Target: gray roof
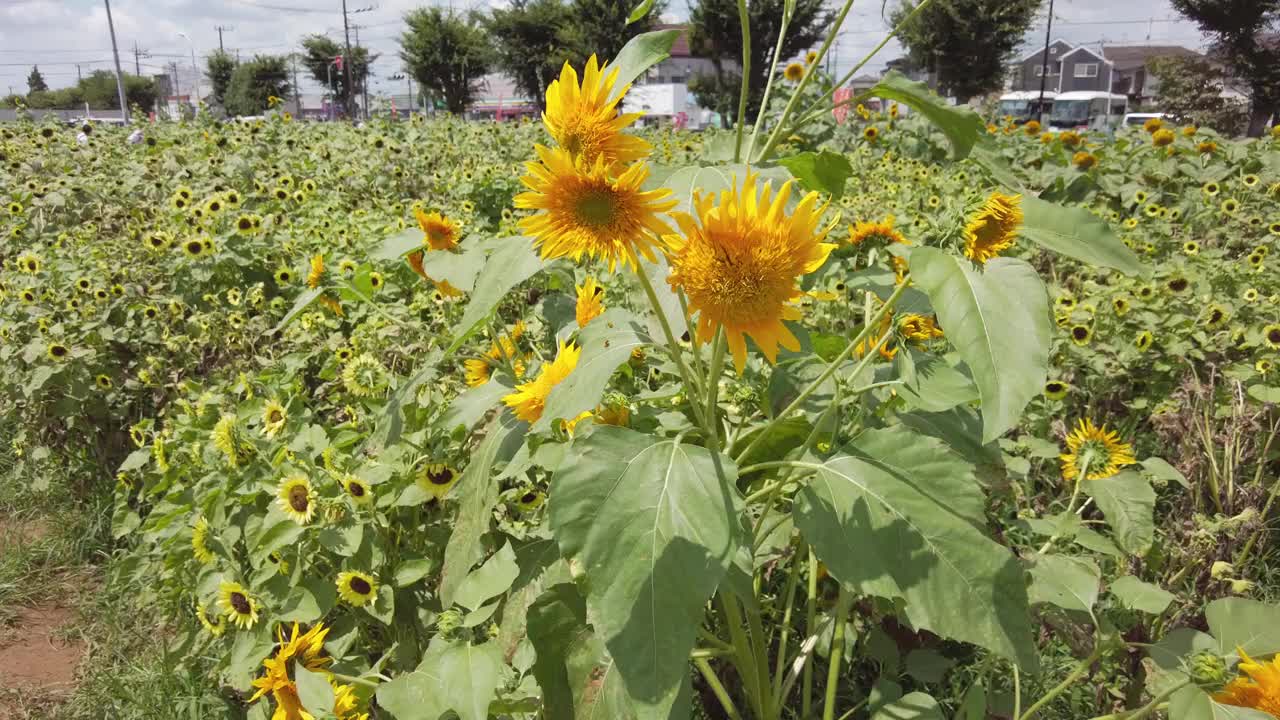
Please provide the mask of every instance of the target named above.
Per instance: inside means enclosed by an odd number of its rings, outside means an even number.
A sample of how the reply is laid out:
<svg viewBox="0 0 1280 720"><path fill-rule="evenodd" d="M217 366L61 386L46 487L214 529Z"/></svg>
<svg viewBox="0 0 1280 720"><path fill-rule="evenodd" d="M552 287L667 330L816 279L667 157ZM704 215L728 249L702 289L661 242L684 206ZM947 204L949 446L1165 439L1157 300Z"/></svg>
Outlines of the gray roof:
<svg viewBox="0 0 1280 720"><path fill-rule="evenodd" d="M1104 53L1107 59L1114 63L1117 70L1124 70L1135 69L1146 65L1149 60L1156 57L1175 56L1201 56L1198 52L1177 45L1134 45L1132 46L1104 46Z"/></svg>

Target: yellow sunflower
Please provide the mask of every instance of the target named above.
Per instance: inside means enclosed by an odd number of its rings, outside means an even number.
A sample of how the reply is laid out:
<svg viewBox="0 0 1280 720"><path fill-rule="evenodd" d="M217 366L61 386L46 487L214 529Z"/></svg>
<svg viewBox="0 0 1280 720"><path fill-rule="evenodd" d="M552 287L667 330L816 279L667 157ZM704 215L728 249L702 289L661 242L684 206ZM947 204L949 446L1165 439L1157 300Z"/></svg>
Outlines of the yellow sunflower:
<svg viewBox="0 0 1280 720"><path fill-rule="evenodd" d="M342 482L343 486L347 493L357 505L366 505L370 503L373 497L371 488L366 482L353 475L347 475Z"/></svg>
<svg viewBox="0 0 1280 720"><path fill-rule="evenodd" d="M787 65L784 70L784 77L791 82L798 82L805 76L805 66L797 62L792 62Z"/></svg>
<svg viewBox="0 0 1280 720"><path fill-rule="evenodd" d="M361 607L366 605L373 601L376 596L378 584L372 575L357 571L346 571L339 574L336 581L337 590L341 599L354 606Z"/></svg>
<svg viewBox="0 0 1280 720"><path fill-rule="evenodd" d="M1075 480L1080 473L1081 465L1087 461L1087 479L1092 480L1108 478L1118 473L1122 467L1136 463L1132 446L1120 440L1118 433L1107 430L1105 425L1096 427L1090 419L1080 419L1075 430L1067 435L1066 442L1069 452L1060 455L1064 480Z"/></svg>
<svg viewBox="0 0 1280 720"><path fill-rule="evenodd" d="M212 552L207 548L207 540L209 528L207 520L203 516L198 518L192 530L192 535L191 544L194 557L202 564L209 564L213 562L215 558Z"/></svg>
<svg viewBox="0 0 1280 720"><path fill-rule="evenodd" d="M1280 350L1280 324L1269 324L1263 327L1262 333L1263 339L1267 346L1273 349Z"/></svg>
<svg viewBox="0 0 1280 720"><path fill-rule="evenodd" d="M1170 145L1175 141L1176 137L1173 131L1166 129L1161 129L1152 134L1152 144L1157 147L1161 147Z"/></svg>
<svg viewBox="0 0 1280 720"><path fill-rule="evenodd" d="M236 582L224 581L219 585L219 603L226 617L242 629L249 629L257 622L259 606L257 602L242 585Z"/></svg>
<svg viewBox="0 0 1280 720"><path fill-rule="evenodd" d="M684 236L667 236L672 270L668 280L673 289L682 289L689 299L690 311L699 314L698 341L710 342L719 328L723 328L739 374L746 367L746 334L750 336L771 363L776 360L777 346L798 351L799 343L783 321L800 319L801 311L790 302L803 295L796 278L816 271L836 246L824 241L836 222L819 227L826 205L819 206L817 192L808 193L788 216L786 209L794 181L785 182L774 197L770 184L759 185L757 175L749 173L740 188L736 182L717 196L694 193L693 204L697 217L681 212L675 216Z"/></svg>
<svg viewBox="0 0 1280 720"><path fill-rule="evenodd" d="M1096 156L1091 153L1084 151L1079 151L1074 154L1072 158L1072 162L1078 170L1087 171L1096 165L1098 161Z"/></svg>
<svg viewBox="0 0 1280 720"><path fill-rule="evenodd" d="M592 163L574 157L565 150L537 146L540 161L527 163L528 174L520 179L530 190L515 196L515 207L541 211L520 221L521 228L533 237L544 258L572 257L577 261L584 255L605 260L612 271L620 260L625 265L636 266L638 254L653 262L654 235L669 233L671 228L659 216L677 205L668 188L644 192L641 188L650 171L644 163L634 163L615 178L602 154Z"/></svg>
<svg viewBox="0 0 1280 720"><path fill-rule="evenodd" d="M882 248L892 244L910 245L910 241L894 228L895 220L894 215L889 215L879 222L869 222L857 221L850 229L849 244L860 247L865 246L877 248Z"/></svg>
<svg viewBox="0 0 1280 720"><path fill-rule="evenodd" d="M491 366L486 360L478 358L469 358L464 361L464 377L466 384L470 387L478 387L485 384L489 381L491 374Z"/></svg>
<svg viewBox="0 0 1280 720"><path fill-rule="evenodd" d="M1139 351L1144 352L1151 347L1154 341L1154 335L1149 331L1142 331L1135 339L1134 345Z"/></svg>
<svg viewBox="0 0 1280 720"><path fill-rule="evenodd" d="M806 54L805 60L806 64L811 65L817 61L818 57L818 52L810 50Z"/></svg>
<svg viewBox="0 0 1280 720"><path fill-rule="evenodd" d="M1066 397L1070 387L1067 383L1057 380L1047 381L1044 387L1044 395L1051 400L1060 400Z"/></svg>
<svg viewBox="0 0 1280 720"><path fill-rule="evenodd" d="M284 513L300 525L304 525L310 522L315 512L314 504L309 479L304 475L298 474L285 478L281 483L277 491L278 503Z"/></svg>
<svg viewBox="0 0 1280 720"><path fill-rule="evenodd" d="M937 325L934 317L917 314L904 314L898 322L899 332L906 338L920 342L926 342L933 339L943 337L944 333Z"/></svg>
<svg viewBox="0 0 1280 720"><path fill-rule="evenodd" d="M576 344L561 342L555 360L542 366L538 376L530 382L518 385L515 392L507 395L503 398L504 403L513 409L514 414L520 419L532 423L541 418L547 398L554 387L565 380L577 365L581 350Z"/></svg>
<svg viewBox="0 0 1280 720"><path fill-rule="evenodd" d="M551 83L546 92L546 108L543 119L549 133L571 158L581 157L589 165L600 159L605 166L639 160L649 153L651 146L641 138L624 134L622 130L641 117L643 113L619 113L617 107L630 84L615 89L619 71L617 67L600 66L593 54L584 67L581 86L576 72L568 62L564 64L559 78Z"/></svg>
<svg viewBox="0 0 1280 720"><path fill-rule="evenodd" d="M1280 655L1275 656L1269 661L1256 661L1244 652L1243 648L1236 648L1241 660L1236 669L1248 676L1234 678L1224 689L1212 697L1217 703L1256 709L1276 717L1280 717Z"/></svg>
<svg viewBox="0 0 1280 720"><path fill-rule="evenodd" d="M983 264L1013 246L1023 220L1023 214L1020 207L1021 195L1006 195L996 192L991 195L978 213L969 221L964 230L965 245L964 254L976 263Z"/></svg>
<svg viewBox="0 0 1280 720"><path fill-rule="evenodd" d="M517 506L521 513L529 513L535 510L544 504L546 497L544 493L533 489L530 489L520 495L517 501Z"/></svg>
<svg viewBox="0 0 1280 720"><path fill-rule="evenodd" d="M275 436L284 426L287 419L287 412L285 407L275 400L270 400L265 404L262 416L262 431L264 435L270 438Z"/></svg>
<svg viewBox="0 0 1280 720"><path fill-rule="evenodd" d="M309 271L306 279L306 283L309 288L313 289L319 286L323 278L325 271L324 257L323 254L315 254L310 258L309 267Z"/></svg>
<svg viewBox="0 0 1280 720"><path fill-rule="evenodd" d="M223 615L216 613L211 613L207 607L202 603L197 603L196 612L198 619L205 630L215 637L219 637L226 631L226 619Z"/></svg>
<svg viewBox="0 0 1280 720"><path fill-rule="evenodd" d="M416 207L414 210L417 221L424 234L423 243L433 250L450 250L458 246L459 225L437 212L425 213Z"/></svg>
<svg viewBox="0 0 1280 720"><path fill-rule="evenodd" d="M443 499L460 478L459 473L453 468L444 463L435 462L422 465L416 474L415 479L417 485L437 500Z"/></svg>
<svg viewBox="0 0 1280 720"><path fill-rule="evenodd" d="M576 286L577 298L575 313L579 328L584 328L589 322L604 312L603 302L604 288L597 284L594 278L588 277L582 286Z"/></svg>
<svg viewBox="0 0 1280 720"><path fill-rule="evenodd" d="M1159 118L1150 118L1143 123L1143 130L1149 134L1153 134L1163 128L1163 121Z"/></svg>

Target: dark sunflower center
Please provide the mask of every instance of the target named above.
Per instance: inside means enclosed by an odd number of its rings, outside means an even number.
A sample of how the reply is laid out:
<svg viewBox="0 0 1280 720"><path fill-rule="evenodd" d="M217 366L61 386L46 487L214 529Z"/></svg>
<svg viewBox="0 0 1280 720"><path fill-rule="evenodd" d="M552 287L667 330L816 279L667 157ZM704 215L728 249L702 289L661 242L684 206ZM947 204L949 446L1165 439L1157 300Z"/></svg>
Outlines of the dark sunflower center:
<svg viewBox="0 0 1280 720"><path fill-rule="evenodd" d="M348 487L350 494L356 497L363 497L365 493L364 486L357 482L351 482Z"/></svg>
<svg viewBox="0 0 1280 720"><path fill-rule="evenodd" d="M252 228L252 222L247 218L241 218L238 223L239 229L243 230L247 230Z"/></svg>
<svg viewBox="0 0 1280 720"><path fill-rule="evenodd" d="M436 485L446 485L453 479L453 471L448 468L442 468L436 471L428 470L427 477L429 482Z"/></svg>
<svg viewBox="0 0 1280 720"><path fill-rule="evenodd" d="M1081 327L1077 327L1072 330L1073 337L1078 340L1085 340L1088 336L1088 332L1087 328Z"/></svg>
<svg viewBox="0 0 1280 720"><path fill-rule="evenodd" d="M1215 324L1221 321L1223 317L1223 313L1218 310L1212 311L1209 319L1211 324Z"/></svg>
<svg viewBox="0 0 1280 720"><path fill-rule="evenodd" d="M189 241L186 246L189 253L194 254L198 254L202 251L203 247L202 243L198 241Z"/></svg>
<svg viewBox="0 0 1280 720"><path fill-rule="evenodd" d="M1052 382L1047 385L1048 391L1052 393L1057 393L1062 391L1063 387L1061 383Z"/></svg>
<svg viewBox="0 0 1280 720"><path fill-rule="evenodd" d="M51 350L52 354L59 357L63 356L67 354L67 349L62 346L54 346Z"/></svg>
<svg viewBox="0 0 1280 720"><path fill-rule="evenodd" d="M273 408L273 409L269 411L268 418L268 422L273 424L281 422L284 418L283 417L283 413L278 409Z"/></svg>
<svg viewBox="0 0 1280 720"><path fill-rule="evenodd" d="M1180 292L1186 289L1188 282L1184 279L1175 279L1169 283L1169 288L1176 292Z"/></svg>
<svg viewBox="0 0 1280 720"><path fill-rule="evenodd" d="M349 583L351 590L360 595L366 595L370 593L372 589L370 583L359 577L352 577Z"/></svg>
<svg viewBox="0 0 1280 720"><path fill-rule="evenodd" d="M533 502L537 499L537 495L532 492L528 492L521 497L521 502L525 504L529 504Z"/></svg>
<svg viewBox="0 0 1280 720"><path fill-rule="evenodd" d="M1270 343L1276 344L1280 344L1280 328L1273 328L1267 332L1267 338Z"/></svg>
<svg viewBox="0 0 1280 720"><path fill-rule="evenodd" d="M250 614L252 609L247 597L243 594L238 592L232 592L229 599L230 604L235 611L240 614Z"/></svg>
<svg viewBox="0 0 1280 720"><path fill-rule="evenodd" d="M300 513L305 513L309 507L309 500L307 488L299 485L294 487L289 490L288 498L289 504L292 509Z"/></svg>

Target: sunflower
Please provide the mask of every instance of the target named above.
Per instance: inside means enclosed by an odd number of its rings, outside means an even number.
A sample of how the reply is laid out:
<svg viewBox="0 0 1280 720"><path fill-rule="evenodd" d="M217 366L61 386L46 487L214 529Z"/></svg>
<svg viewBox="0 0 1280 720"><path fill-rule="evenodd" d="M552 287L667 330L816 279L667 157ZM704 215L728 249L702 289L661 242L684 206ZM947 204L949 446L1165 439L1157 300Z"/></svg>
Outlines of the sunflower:
<svg viewBox="0 0 1280 720"><path fill-rule="evenodd" d="M1088 325L1076 324L1071 327L1070 332L1071 338L1074 343L1080 346L1087 345L1092 338L1092 330Z"/></svg>
<svg viewBox="0 0 1280 720"><path fill-rule="evenodd" d="M865 128L863 132L863 137L868 141L874 141L877 139L879 132L877 126L872 125Z"/></svg>
<svg viewBox="0 0 1280 720"><path fill-rule="evenodd" d="M347 363L342 372L342 380L345 388L354 395L362 397L370 397L379 393L386 388L388 381L386 368L373 356L366 353L358 356Z"/></svg>
<svg viewBox="0 0 1280 720"><path fill-rule="evenodd" d="M337 590L341 599L350 604L357 607L363 607L373 601L377 592L377 582L372 575L357 571L346 571L339 574L336 581Z"/></svg>
<svg viewBox="0 0 1280 720"><path fill-rule="evenodd" d="M1273 657L1270 662L1253 660L1242 648L1237 648L1237 653L1241 659L1236 669L1248 677L1236 677L1219 692L1213 695L1214 701L1228 705L1255 709L1280 718L1280 655Z"/></svg>
<svg viewBox="0 0 1280 720"><path fill-rule="evenodd" d="M534 381L518 385L514 392L503 397L503 402L514 410L515 417L530 423L535 422L541 418L547 398L554 387L565 380L577 365L581 350L576 344L561 342L555 361L544 364Z"/></svg>
<svg viewBox="0 0 1280 720"><path fill-rule="evenodd" d="M248 236L255 234L260 226L260 219L255 224L255 216L246 214L238 217L236 221L236 230L239 234Z"/></svg>
<svg viewBox="0 0 1280 720"><path fill-rule="evenodd" d="M223 581L219 587L219 603L226 617L242 629L249 629L257 622L259 606L257 602L239 582Z"/></svg>
<svg viewBox="0 0 1280 720"><path fill-rule="evenodd" d="M1229 318L1226 309L1219 305L1213 304L1206 310L1204 322L1205 326L1211 328L1219 326Z"/></svg>
<svg viewBox="0 0 1280 720"><path fill-rule="evenodd" d="M370 486L364 481L353 475L348 475L343 478L342 483L343 487L355 503L362 505L367 505L372 499L372 492Z"/></svg>
<svg viewBox="0 0 1280 720"><path fill-rule="evenodd" d="M964 230L965 243L964 254L970 259L979 264L983 264L1014 245L1018 232L1023 220L1023 214L1020 207L1021 195L1005 195L995 191L987 200L979 212L969 221Z"/></svg>
<svg viewBox="0 0 1280 720"><path fill-rule="evenodd" d="M214 637L220 637L226 631L226 619L223 615L209 612L209 609L202 602L198 602L196 608L196 614L202 626Z"/></svg>
<svg viewBox="0 0 1280 720"><path fill-rule="evenodd" d="M520 495L517 501L517 507L521 513L530 513L543 505L546 498L545 494L534 489L530 489Z"/></svg>
<svg viewBox="0 0 1280 720"><path fill-rule="evenodd" d="M1223 213L1229 215L1234 215L1239 209L1240 205L1238 201L1232 198L1228 198L1221 203L1220 208Z"/></svg>
<svg viewBox="0 0 1280 720"><path fill-rule="evenodd" d="M421 466L415 476L415 481L417 485L437 500L443 499L460 477L456 470L444 463L428 463Z"/></svg>
<svg viewBox="0 0 1280 720"><path fill-rule="evenodd" d="M776 360L777 346L798 351L799 343L783 321L800 319L801 311L789 302L803 295L797 284L798 277L817 271L836 245L823 242L837 221L820 228L821 217L828 206L818 206L818 194L810 191L787 216L793 181L785 182L774 197L770 184L758 185L758 176L749 172L740 189L736 182L718 195L695 193L692 204L698 218L685 213L674 215L684 236L667 236L672 270L667 282L685 292L691 311L699 314L698 341L709 342L722 327L740 374L745 367L747 334L771 363Z"/></svg>
<svg viewBox="0 0 1280 720"><path fill-rule="evenodd" d="M1198 255L1200 248L1199 244L1196 241L1188 240L1182 246L1183 253L1189 256L1193 256Z"/></svg>
<svg viewBox="0 0 1280 720"><path fill-rule="evenodd" d="M520 227L534 238L543 258L573 257L577 261L584 255L605 259L612 271L620 260L625 265L637 265L637 253L654 262L654 236L669 233L671 229L659 216L677 205L668 188L644 192L641 187L650 172L644 163L635 163L614 178L602 154L592 163L574 157L566 150L537 146L540 161L527 163L528 174L520 179L529 190L514 198L516 208L541 211L520 221Z"/></svg>
<svg viewBox="0 0 1280 720"><path fill-rule="evenodd" d="M275 436L284 426L287 419L287 413L286 408L277 401L273 399L268 401L264 407L262 415L262 431L265 436L270 438Z"/></svg>
<svg viewBox="0 0 1280 720"><path fill-rule="evenodd" d="M486 360L477 358L469 358L464 361L464 376L466 384L470 387L477 387L485 384L489 381L491 374L491 366Z"/></svg>
<svg viewBox="0 0 1280 720"><path fill-rule="evenodd" d="M1134 343L1136 348L1140 351L1144 352L1153 345L1154 337L1150 330L1144 330L1138 334Z"/></svg>
<svg viewBox="0 0 1280 720"><path fill-rule="evenodd" d="M1118 432L1107 430L1105 425L1096 427L1090 419L1080 419L1075 430L1067 435L1066 442L1069 452L1060 455L1064 480L1074 480L1079 476L1082 464L1087 463L1087 480L1093 480L1108 478L1118 473L1122 467L1136 463L1132 446L1119 440Z"/></svg>
<svg viewBox="0 0 1280 720"><path fill-rule="evenodd" d="M1061 400L1066 397L1070 389L1068 384L1059 380L1051 380L1045 383L1043 391L1045 396L1051 400Z"/></svg>
<svg viewBox="0 0 1280 720"><path fill-rule="evenodd" d="M1135 217L1131 217L1124 220L1122 224L1124 228L1129 229L1133 229L1137 227L1139 223L1139 219Z"/></svg>
<svg viewBox="0 0 1280 720"><path fill-rule="evenodd" d="M201 515L193 526L192 533L191 543L193 555L200 564L209 564L213 562L215 558L212 552L207 548L207 540L209 528L207 520Z"/></svg>
<svg viewBox="0 0 1280 720"><path fill-rule="evenodd" d="M920 342L925 342L945 336L943 332L937 325L935 317L916 314L905 314L898 321L899 332L906 338Z"/></svg>
<svg viewBox="0 0 1280 720"><path fill-rule="evenodd" d="M110 390L113 386L113 381L108 375L100 374L95 377L95 383L97 387L103 390Z"/></svg>
<svg viewBox="0 0 1280 720"><path fill-rule="evenodd" d="M459 227L456 223L437 212L427 214L415 207L414 212L418 223L424 234L423 243L433 250L450 250L458 246Z"/></svg>
<svg viewBox="0 0 1280 720"><path fill-rule="evenodd" d="M1036 120L1028 120L1023 126L1023 130L1026 135L1030 137L1034 137L1040 134L1041 128L1040 122Z"/></svg>
<svg viewBox="0 0 1280 720"><path fill-rule="evenodd" d="M1274 367L1273 361L1266 359L1260 359L1255 364L1255 368L1260 374L1265 375L1269 373Z"/></svg>
<svg viewBox="0 0 1280 720"><path fill-rule="evenodd" d="M353 260L349 258L344 258L337 264L342 275L347 276L353 275L358 268L358 264Z"/></svg>
<svg viewBox="0 0 1280 720"><path fill-rule="evenodd" d="M1073 165L1078 169L1082 171L1087 171L1096 165L1098 161L1096 156L1086 151L1078 151L1073 155L1072 160Z"/></svg>
<svg viewBox="0 0 1280 720"><path fill-rule="evenodd" d="M1143 211L1146 216L1153 218L1158 217L1163 209L1160 205L1153 203L1144 207Z"/></svg>
<svg viewBox="0 0 1280 720"><path fill-rule="evenodd" d="M183 250L186 255L192 258L197 258L204 254L206 247L204 241L199 238L192 238L183 242Z"/></svg>
<svg viewBox="0 0 1280 720"><path fill-rule="evenodd" d="M606 166L638 160L649 154L651 146L641 138L624 134L622 130L641 117L642 113L619 113L617 107L631 84L616 88L619 67L600 66L593 54L584 67L581 86L576 72L568 62L564 64L559 78L551 83L546 92L546 110L543 115L544 124L552 137L571 159L580 158L590 167L598 160Z"/></svg>
<svg viewBox="0 0 1280 720"><path fill-rule="evenodd" d="M1255 187L1259 184L1260 180L1259 176L1254 174L1247 174L1241 180L1242 184L1247 188L1251 189Z"/></svg>
<svg viewBox="0 0 1280 720"><path fill-rule="evenodd" d="M274 277L277 283L278 284L284 286L290 284L293 279L292 271L286 268L280 268L275 272Z"/></svg>
<svg viewBox="0 0 1280 720"><path fill-rule="evenodd" d="M599 286L594 278L588 277L581 286L576 286L577 297L575 315L579 328L585 328L590 321L602 314L604 310L603 301L604 291L603 287Z"/></svg>
<svg viewBox="0 0 1280 720"><path fill-rule="evenodd" d="M805 76L805 66L797 62L791 62L785 67L783 74L786 79L791 82L799 82Z"/></svg>
<svg viewBox="0 0 1280 720"><path fill-rule="evenodd" d="M1259 292L1253 288L1247 288L1242 294L1242 299L1247 303L1253 303L1257 301L1259 297Z"/></svg>
<svg viewBox="0 0 1280 720"><path fill-rule="evenodd" d="M1058 309L1069 312L1075 308L1077 303L1076 299L1069 295L1063 295L1056 298L1055 303Z"/></svg>
<svg viewBox="0 0 1280 720"><path fill-rule="evenodd" d="M23 255L18 260L18 266L25 272L29 274L35 274L39 273L42 264L40 258L34 255Z"/></svg>
<svg viewBox="0 0 1280 720"><path fill-rule="evenodd" d="M1262 338L1269 348L1280 350L1280 324L1273 323L1265 326L1262 331Z"/></svg>
<svg viewBox="0 0 1280 720"><path fill-rule="evenodd" d="M1197 152L1201 154L1212 154L1216 152L1218 148L1218 146L1216 142L1206 140L1198 143L1197 146Z"/></svg>
<svg viewBox="0 0 1280 720"><path fill-rule="evenodd" d="M1190 285L1189 281L1185 278L1178 276L1176 276L1166 281L1166 286L1172 293L1179 294L1187 290Z"/></svg>
<svg viewBox="0 0 1280 720"><path fill-rule="evenodd" d="M370 272L368 276L368 280L371 287L375 292L381 289L385 283L383 276L380 273L376 272Z"/></svg>
<svg viewBox="0 0 1280 720"><path fill-rule="evenodd" d="M1163 128L1163 121L1159 118L1148 118L1143 125L1143 130L1149 134L1154 134Z"/></svg>
<svg viewBox="0 0 1280 720"><path fill-rule="evenodd" d="M1074 131L1068 130L1060 133L1058 137L1061 143L1065 146L1074 148L1080 144L1082 140L1080 134Z"/></svg>
<svg viewBox="0 0 1280 720"><path fill-rule="evenodd" d="M309 261L309 270L306 282L308 288L314 289L319 286L323 278L325 271L324 258L323 254L314 254Z"/></svg>
<svg viewBox="0 0 1280 720"><path fill-rule="evenodd" d="M20 294L20 298L23 303L30 304L35 303L37 299L37 295L32 289L23 289Z"/></svg>
<svg viewBox="0 0 1280 720"><path fill-rule="evenodd" d="M855 246L866 246L874 248L884 248L891 244L909 245L911 243L903 235L894 228L895 220L893 214L878 222L869 222L857 221L850 229L849 243Z"/></svg>
<svg viewBox="0 0 1280 720"><path fill-rule="evenodd" d="M1170 145L1176 140L1176 136L1174 132L1167 129L1161 129L1152 134L1152 144L1156 147L1162 147Z"/></svg>
<svg viewBox="0 0 1280 720"><path fill-rule="evenodd" d="M1130 304L1128 298L1121 296L1113 298L1112 302L1113 310L1117 316L1124 316L1130 310Z"/></svg>
<svg viewBox="0 0 1280 720"><path fill-rule="evenodd" d="M277 490L278 503L284 513L300 525L304 525L310 522L314 515L315 509L310 481L305 475L296 474L283 479Z"/></svg>

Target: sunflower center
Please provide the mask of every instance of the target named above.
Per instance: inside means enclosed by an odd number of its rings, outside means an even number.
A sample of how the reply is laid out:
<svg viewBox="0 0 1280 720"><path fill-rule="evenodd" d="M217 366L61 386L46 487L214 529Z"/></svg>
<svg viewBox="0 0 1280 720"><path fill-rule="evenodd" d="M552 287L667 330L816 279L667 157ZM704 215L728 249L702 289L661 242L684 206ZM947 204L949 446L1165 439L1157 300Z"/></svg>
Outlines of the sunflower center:
<svg viewBox="0 0 1280 720"><path fill-rule="evenodd" d="M528 492L521 497L521 502L525 504L531 503L538 498L536 494L532 492Z"/></svg>
<svg viewBox="0 0 1280 720"><path fill-rule="evenodd" d="M428 481L436 485L446 485L452 480L453 474L452 470L445 467L435 471L429 470L427 474Z"/></svg>
<svg viewBox="0 0 1280 720"><path fill-rule="evenodd" d="M1268 341L1273 344L1280 344L1280 328L1273 328L1268 331L1267 336Z"/></svg>
<svg viewBox="0 0 1280 720"><path fill-rule="evenodd" d="M269 411L268 418L268 422L273 424L279 422L283 420L283 413L278 409L273 408L273 409Z"/></svg>
<svg viewBox="0 0 1280 720"><path fill-rule="evenodd" d="M580 196L575 204L575 213L578 220L581 224L598 228L607 226L613 223L617 215L618 207L617 199L613 192L603 189L592 189Z"/></svg>
<svg viewBox="0 0 1280 720"><path fill-rule="evenodd" d="M1082 340L1088 337L1088 332L1087 328L1082 327L1078 327L1072 329L1072 334L1074 338L1078 340Z"/></svg>
<svg viewBox="0 0 1280 720"><path fill-rule="evenodd" d="M242 614L250 614L252 608L246 596L239 592L231 592L229 599L229 603L236 612Z"/></svg>
<svg viewBox="0 0 1280 720"><path fill-rule="evenodd" d="M290 507L296 511L304 514L309 509L309 495L308 490L304 487L299 485L290 489L288 494Z"/></svg>
<svg viewBox="0 0 1280 720"><path fill-rule="evenodd" d="M370 583L359 577L352 577L349 582L350 589L359 595L366 595L370 593L372 589Z"/></svg>
<svg viewBox="0 0 1280 720"><path fill-rule="evenodd" d="M359 483L351 482L348 487L350 494L356 497L363 497L365 493L365 488Z"/></svg>

